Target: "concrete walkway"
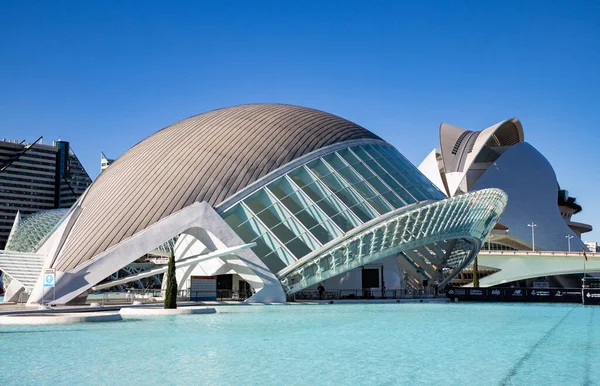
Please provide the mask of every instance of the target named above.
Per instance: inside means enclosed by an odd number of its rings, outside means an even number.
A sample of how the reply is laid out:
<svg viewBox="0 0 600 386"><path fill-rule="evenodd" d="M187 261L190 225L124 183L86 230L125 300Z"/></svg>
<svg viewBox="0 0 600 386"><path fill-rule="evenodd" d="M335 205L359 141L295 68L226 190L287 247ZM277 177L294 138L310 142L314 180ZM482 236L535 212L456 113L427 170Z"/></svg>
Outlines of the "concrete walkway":
<svg viewBox="0 0 600 386"><path fill-rule="evenodd" d="M6 315L23 314L48 313L99 312L118 311L123 308L140 307L140 306L162 308L163 303L144 303L143 305L123 304L117 304L105 305L98 307L92 307L88 305L68 306L60 306L52 307L50 310L46 309L41 310L36 306L26 307L28 306L6 303L0 303L0 316ZM294 302L282 303L274 303L269 305L308 305L331 304L385 304L408 303L444 303L451 300L443 296L436 298L410 299L360 299L328 300L299 300ZM266 304L260 303L247 303L236 301L214 301L188 302L178 302L178 307L205 306L261 306Z"/></svg>

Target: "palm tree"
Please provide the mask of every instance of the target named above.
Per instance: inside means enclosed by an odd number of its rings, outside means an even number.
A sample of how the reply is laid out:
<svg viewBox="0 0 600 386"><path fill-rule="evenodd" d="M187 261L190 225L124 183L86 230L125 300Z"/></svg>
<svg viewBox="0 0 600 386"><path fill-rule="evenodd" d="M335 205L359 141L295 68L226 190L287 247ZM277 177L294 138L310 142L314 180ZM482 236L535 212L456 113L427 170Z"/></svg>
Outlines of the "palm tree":
<svg viewBox="0 0 600 386"><path fill-rule="evenodd" d="M177 309L177 284L175 270L175 255L174 250L171 250L169 257L168 266L168 270L166 276L166 288L164 300L164 309Z"/></svg>

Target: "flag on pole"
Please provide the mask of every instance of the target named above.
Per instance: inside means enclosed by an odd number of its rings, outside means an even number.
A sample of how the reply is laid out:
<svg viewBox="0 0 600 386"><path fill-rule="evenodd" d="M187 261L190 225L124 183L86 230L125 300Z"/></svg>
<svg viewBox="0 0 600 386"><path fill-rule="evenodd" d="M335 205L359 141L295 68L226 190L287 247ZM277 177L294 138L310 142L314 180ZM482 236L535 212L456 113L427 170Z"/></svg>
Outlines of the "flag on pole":
<svg viewBox="0 0 600 386"><path fill-rule="evenodd" d="M583 255L586 262L588 261L587 255L584 247L582 247Z"/></svg>

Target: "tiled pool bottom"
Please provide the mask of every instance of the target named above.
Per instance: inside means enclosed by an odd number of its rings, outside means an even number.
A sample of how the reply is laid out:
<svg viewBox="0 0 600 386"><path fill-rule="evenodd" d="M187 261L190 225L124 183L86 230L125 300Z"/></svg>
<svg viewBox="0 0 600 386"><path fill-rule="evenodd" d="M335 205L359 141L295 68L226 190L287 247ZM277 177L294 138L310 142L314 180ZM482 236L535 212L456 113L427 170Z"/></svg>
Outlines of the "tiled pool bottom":
<svg viewBox="0 0 600 386"><path fill-rule="evenodd" d="M584 307L580 305L539 305L452 303L448 304L308 305L219 307L216 315L165 317L111 323L64 326L0 326L0 385L141 385L170 384L193 385L203 384L226 385L384 385L441 384L496 385L500 384L581 385L600 384L600 307Z"/></svg>

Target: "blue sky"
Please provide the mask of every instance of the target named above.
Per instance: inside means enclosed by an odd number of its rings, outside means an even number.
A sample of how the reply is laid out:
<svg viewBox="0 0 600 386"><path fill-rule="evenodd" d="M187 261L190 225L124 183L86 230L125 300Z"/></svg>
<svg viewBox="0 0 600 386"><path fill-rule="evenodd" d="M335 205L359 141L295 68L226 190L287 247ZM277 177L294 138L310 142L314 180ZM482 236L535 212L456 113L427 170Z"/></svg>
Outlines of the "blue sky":
<svg viewBox="0 0 600 386"><path fill-rule="evenodd" d="M517 117L523 122L526 139L545 155L553 165L562 187L578 198L585 210L574 219L593 224L599 229L583 237L587 240L600 240L598 126L600 119L600 2L508 1L439 1L273 1L219 2L115 1L4 1L0 2L0 137L32 141L43 134L46 142L60 138L69 141L91 176L98 175L100 150L114 158L151 133L178 120L219 107L254 102L276 102L303 105L331 112L353 121L384 137L417 165L438 143L438 126L443 121L478 131L508 117Z"/></svg>

